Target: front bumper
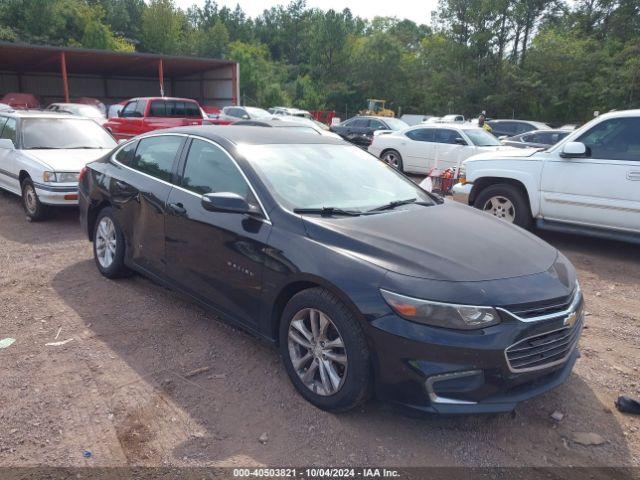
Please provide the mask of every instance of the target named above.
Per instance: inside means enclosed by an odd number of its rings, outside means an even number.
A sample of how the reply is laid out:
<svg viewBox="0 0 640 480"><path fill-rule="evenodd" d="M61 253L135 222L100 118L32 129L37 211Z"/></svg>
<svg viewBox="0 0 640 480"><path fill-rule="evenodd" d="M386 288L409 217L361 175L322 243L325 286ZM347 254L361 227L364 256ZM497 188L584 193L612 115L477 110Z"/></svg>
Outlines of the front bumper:
<svg viewBox="0 0 640 480"><path fill-rule="evenodd" d="M452 195L454 200L469 206L469 199L470 195L473 185L470 183L461 184L463 183L456 183L452 188Z"/></svg>
<svg viewBox="0 0 640 480"><path fill-rule="evenodd" d="M532 398L559 386L568 378L579 355L577 345L583 325L582 296L577 292L575 323L566 326L568 317L565 313L540 321L525 321L501 310L502 323L482 330L470 331L456 331L409 322L393 314L380 317L370 323L370 335L376 354L376 393L380 399L414 411L445 414L494 413L512 411L518 403ZM514 369L506 350L515 345L520 347L525 339L538 338L560 330L572 334L560 361L543 361L538 368L523 370ZM535 346L539 351L547 348Z"/></svg>
<svg viewBox="0 0 640 480"><path fill-rule="evenodd" d="M58 185L38 183L34 185L40 202L47 205L58 206L78 206L78 184L67 183Z"/></svg>

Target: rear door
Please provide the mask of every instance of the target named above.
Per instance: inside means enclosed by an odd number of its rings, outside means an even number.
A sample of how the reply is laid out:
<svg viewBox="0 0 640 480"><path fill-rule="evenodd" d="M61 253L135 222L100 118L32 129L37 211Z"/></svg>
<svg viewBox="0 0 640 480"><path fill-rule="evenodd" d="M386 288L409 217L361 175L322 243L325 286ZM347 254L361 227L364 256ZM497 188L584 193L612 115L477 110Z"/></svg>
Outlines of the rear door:
<svg viewBox="0 0 640 480"><path fill-rule="evenodd" d="M16 118L10 117L0 117L0 138L12 140L15 149L0 149L0 187L4 188L15 193L20 193L21 189L19 182L19 174L20 168L19 163L20 151L16 149L19 147L18 142L18 122Z"/></svg>
<svg viewBox="0 0 640 480"><path fill-rule="evenodd" d="M406 139L402 143L400 152L403 158L404 165L412 171L420 173L428 173L435 165L435 156L436 146L434 138L435 129L431 128L418 128L407 131L405 134Z"/></svg>
<svg viewBox="0 0 640 480"><path fill-rule="evenodd" d="M464 138L457 130L445 128L438 128L435 132L435 137L436 149L435 154L436 158L435 165L441 170L458 167L462 161L475 152L475 147L467 145L462 145L457 142L456 138Z"/></svg>
<svg viewBox="0 0 640 480"><path fill-rule="evenodd" d="M236 163L226 151L212 141L194 138L189 148L179 186L172 190L169 198L166 225L166 243L168 276L185 290L222 312L248 325L255 325L258 321L264 259L264 250L271 228L270 222L240 214L208 211L203 208L201 202L203 193L231 192L242 196L257 205L257 200L253 191Z"/></svg>
<svg viewBox="0 0 640 480"><path fill-rule="evenodd" d="M173 174L177 160L186 139L185 135L163 134L146 137L127 144L117 151L112 159L114 167L110 182L109 189L112 202L118 209L119 220L124 232L127 243L127 256L129 260L150 273L157 275L163 275L165 271L165 253L164 228L167 199L172 188Z"/></svg>
<svg viewBox="0 0 640 480"><path fill-rule="evenodd" d="M544 164L541 187L542 191L541 211L545 219L562 221L598 227L640 232L640 117L621 117L605 120L595 125L575 140L584 143L587 148L588 157L582 158L562 158L557 150Z"/></svg>

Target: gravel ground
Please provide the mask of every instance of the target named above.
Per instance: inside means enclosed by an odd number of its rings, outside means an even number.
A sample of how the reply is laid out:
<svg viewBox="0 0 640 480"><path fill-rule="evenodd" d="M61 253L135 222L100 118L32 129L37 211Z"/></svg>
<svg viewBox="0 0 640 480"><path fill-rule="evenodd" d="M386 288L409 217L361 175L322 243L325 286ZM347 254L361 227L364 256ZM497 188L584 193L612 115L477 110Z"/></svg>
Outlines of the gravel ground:
<svg viewBox="0 0 640 480"><path fill-rule="evenodd" d="M340 415L324 413L304 401L292 388L276 353L246 334L229 327L180 296L138 276L114 282L100 276L92 261L91 246L79 230L76 210L59 211L48 223L27 224L17 198L0 192L0 338L13 337L16 343L0 351L0 466L119 466L128 465L217 466L287 465L354 466L524 466L640 466L640 417L619 414L613 404L619 393L640 397L640 257L637 246L544 232L542 236L566 254L575 263L587 301L587 326L581 341L582 354L569 381L554 391L519 406L515 414L412 419L372 400L357 412ZM604 442L586 447L576 442L582 433L595 433ZM563 414L560 422L550 417L555 411Z"/></svg>

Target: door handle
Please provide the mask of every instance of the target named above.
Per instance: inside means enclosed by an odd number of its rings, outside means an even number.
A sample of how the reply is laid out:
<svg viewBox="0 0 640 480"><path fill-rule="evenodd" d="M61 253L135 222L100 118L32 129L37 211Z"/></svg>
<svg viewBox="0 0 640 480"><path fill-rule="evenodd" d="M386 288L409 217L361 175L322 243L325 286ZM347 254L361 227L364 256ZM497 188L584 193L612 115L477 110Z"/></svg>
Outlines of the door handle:
<svg viewBox="0 0 640 480"><path fill-rule="evenodd" d="M168 206L169 211L175 215L181 216L185 216L187 212L182 203L169 203Z"/></svg>
<svg viewBox="0 0 640 480"><path fill-rule="evenodd" d="M627 172L627 179L631 181L640 181L640 171L631 171Z"/></svg>

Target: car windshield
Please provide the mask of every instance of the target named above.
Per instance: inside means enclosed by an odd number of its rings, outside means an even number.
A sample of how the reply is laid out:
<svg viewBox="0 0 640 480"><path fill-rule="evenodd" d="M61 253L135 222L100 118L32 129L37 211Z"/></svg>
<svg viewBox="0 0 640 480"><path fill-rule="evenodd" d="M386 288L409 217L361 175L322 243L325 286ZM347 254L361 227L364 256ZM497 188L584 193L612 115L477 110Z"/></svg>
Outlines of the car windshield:
<svg viewBox="0 0 640 480"><path fill-rule="evenodd" d="M502 145L497 138L486 131L478 128L479 129L471 129L463 130L470 139L475 146L498 146Z"/></svg>
<svg viewBox="0 0 640 480"><path fill-rule="evenodd" d="M397 131L402 130L409 127L409 124L399 119L393 118L385 118L384 121L388 126L391 130Z"/></svg>
<svg viewBox="0 0 640 480"><path fill-rule="evenodd" d="M116 146L115 140L100 126L92 120L76 118L30 118L22 120L23 149L80 149L85 148L89 149L100 148L110 149Z"/></svg>
<svg viewBox="0 0 640 480"><path fill-rule="evenodd" d="M284 145L244 145L241 151L279 202L287 209L332 208L362 212L383 206L392 202L413 200L431 205L435 203L426 193L391 167L357 147L348 145L316 144L288 144Z"/></svg>
<svg viewBox="0 0 640 480"><path fill-rule="evenodd" d="M254 107L245 107L245 109L249 115L253 118L270 118L272 115L267 111L263 109Z"/></svg>

